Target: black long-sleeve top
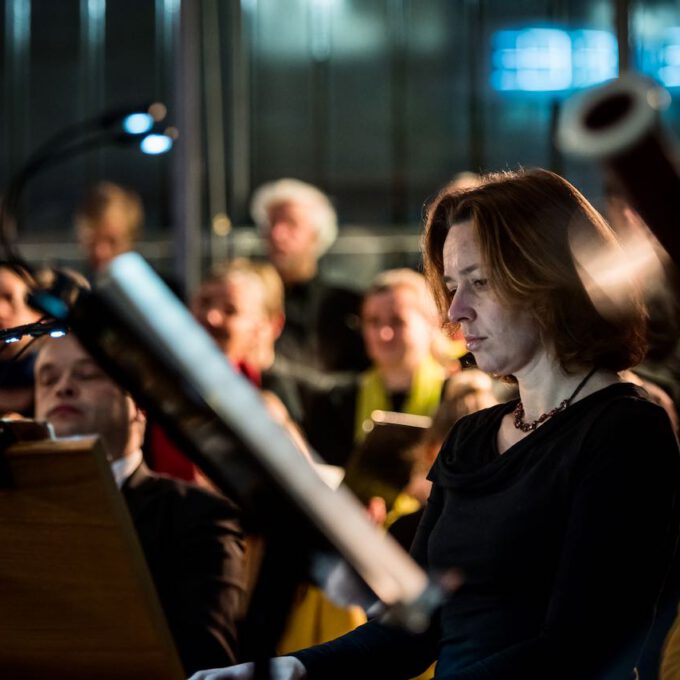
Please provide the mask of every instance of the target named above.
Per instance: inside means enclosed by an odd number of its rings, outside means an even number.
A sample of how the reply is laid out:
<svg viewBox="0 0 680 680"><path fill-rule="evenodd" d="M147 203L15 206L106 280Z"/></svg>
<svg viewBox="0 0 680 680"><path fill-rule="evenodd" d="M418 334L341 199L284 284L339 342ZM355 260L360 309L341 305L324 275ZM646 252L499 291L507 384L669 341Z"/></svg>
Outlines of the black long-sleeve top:
<svg viewBox="0 0 680 680"><path fill-rule="evenodd" d="M434 486L412 548L413 556L431 572L456 567L463 572L464 584L444 604L426 635L412 636L374 621L337 640L297 653L311 678L383 678L391 680L412 677L438 657L436 680L615 680L631 678L672 554L678 530L678 493L680 489L680 460L677 443L665 412L645 399L641 391L629 384L615 384L588 396L557 415L500 455L495 440L502 419L517 403L509 402L464 418L453 428L430 474Z"/></svg>

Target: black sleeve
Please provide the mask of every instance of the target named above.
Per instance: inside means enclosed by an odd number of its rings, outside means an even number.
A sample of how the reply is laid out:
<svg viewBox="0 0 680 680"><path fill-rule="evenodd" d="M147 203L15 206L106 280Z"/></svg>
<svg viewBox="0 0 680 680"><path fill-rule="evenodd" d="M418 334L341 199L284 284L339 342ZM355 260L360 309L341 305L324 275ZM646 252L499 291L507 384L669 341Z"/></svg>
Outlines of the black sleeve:
<svg viewBox="0 0 680 680"><path fill-rule="evenodd" d="M593 680L629 678L639 655L645 633L653 617L654 605L670 562L677 534L677 497L680 486L677 444L665 413L656 407L638 402L618 411L615 420L604 414L596 432L586 441L587 462L579 477L550 603L541 633L534 639L525 641L484 659L460 672L442 676L442 680L532 680L539 678Z"/></svg>
<svg viewBox="0 0 680 680"><path fill-rule="evenodd" d="M424 634L414 635L374 620L333 641L297 652L293 655L301 661L307 670L309 680L346 680L350 677L354 680L385 678L396 680L411 678L423 672L435 660L440 636L439 615L435 614L428 630ZM429 531L439 515L441 504L441 491L435 486L429 500L414 540L411 554L422 567L427 568L426 550Z"/></svg>
<svg viewBox="0 0 680 680"><path fill-rule="evenodd" d="M183 528L181 534L176 536L174 576L171 583L165 583L175 591L167 594L163 598L169 625L187 674L201 669L235 664L238 660L236 623L243 610L245 589L244 543L235 508L221 499L196 490L189 493L177 507L177 524Z"/></svg>

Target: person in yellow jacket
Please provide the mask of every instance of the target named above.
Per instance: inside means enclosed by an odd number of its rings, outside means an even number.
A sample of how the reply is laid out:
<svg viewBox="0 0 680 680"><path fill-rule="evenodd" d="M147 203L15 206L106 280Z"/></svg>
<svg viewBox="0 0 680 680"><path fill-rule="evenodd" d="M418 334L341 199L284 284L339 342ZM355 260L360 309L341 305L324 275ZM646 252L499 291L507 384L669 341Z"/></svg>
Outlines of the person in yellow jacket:
<svg viewBox="0 0 680 680"><path fill-rule="evenodd" d="M666 640L662 657L660 673L660 680L680 680L680 610Z"/></svg>
<svg viewBox="0 0 680 680"><path fill-rule="evenodd" d="M346 466L352 452L365 436L364 424L375 410L399 412L432 417L438 407L448 372L432 355L433 342L440 332L434 302L422 275L410 269L394 269L380 273L364 295L360 321L365 347L372 364L366 371L337 382L329 391L315 396L311 404L305 430L312 446L328 463Z"/></svg>

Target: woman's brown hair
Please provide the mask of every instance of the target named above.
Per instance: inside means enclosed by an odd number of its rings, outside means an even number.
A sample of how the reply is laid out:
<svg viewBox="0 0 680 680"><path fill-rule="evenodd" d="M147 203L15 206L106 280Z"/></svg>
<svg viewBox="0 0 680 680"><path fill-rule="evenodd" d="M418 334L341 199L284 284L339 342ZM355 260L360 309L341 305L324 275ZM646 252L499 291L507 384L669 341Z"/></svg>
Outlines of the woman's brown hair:
<svg viewBox="0 0 680 680"><path fill-rule="evenodd" d="M492 290L506 303L530 311L540 330L542 341L553 346L560 363L565 370L590 365L617 371L638 364L645 355L645 312L635 286L625 288L625 301L600 312L583 284L589 275L575 261L572 245L587 243L589 249L611 252L619 249L615 237L602 217L576 188L558 175L542 169L488 174L483 177L481 186L460 191L449 185L438 194L427 209L424 242L425 274L432 289L439 309L445 319L451 299L443 280L443 247L451 225L469 220L473 225Z"/></svg>

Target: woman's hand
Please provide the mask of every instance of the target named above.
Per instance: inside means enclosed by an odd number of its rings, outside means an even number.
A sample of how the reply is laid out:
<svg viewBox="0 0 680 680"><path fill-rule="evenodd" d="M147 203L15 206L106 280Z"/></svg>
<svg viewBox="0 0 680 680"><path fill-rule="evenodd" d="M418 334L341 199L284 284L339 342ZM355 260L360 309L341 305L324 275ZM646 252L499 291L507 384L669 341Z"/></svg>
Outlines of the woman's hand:
<svg viewBox="0 0 680 680"><path fill-rule="evenodd" d="M251 662L221 669L211 669L197 672L188 680L252 680L254 676L254 664ZM304 665L295 657L288 656L284 657L278 657L271 660L270 673L271 680L304 680L306 677L306 671Z"/></svg>

